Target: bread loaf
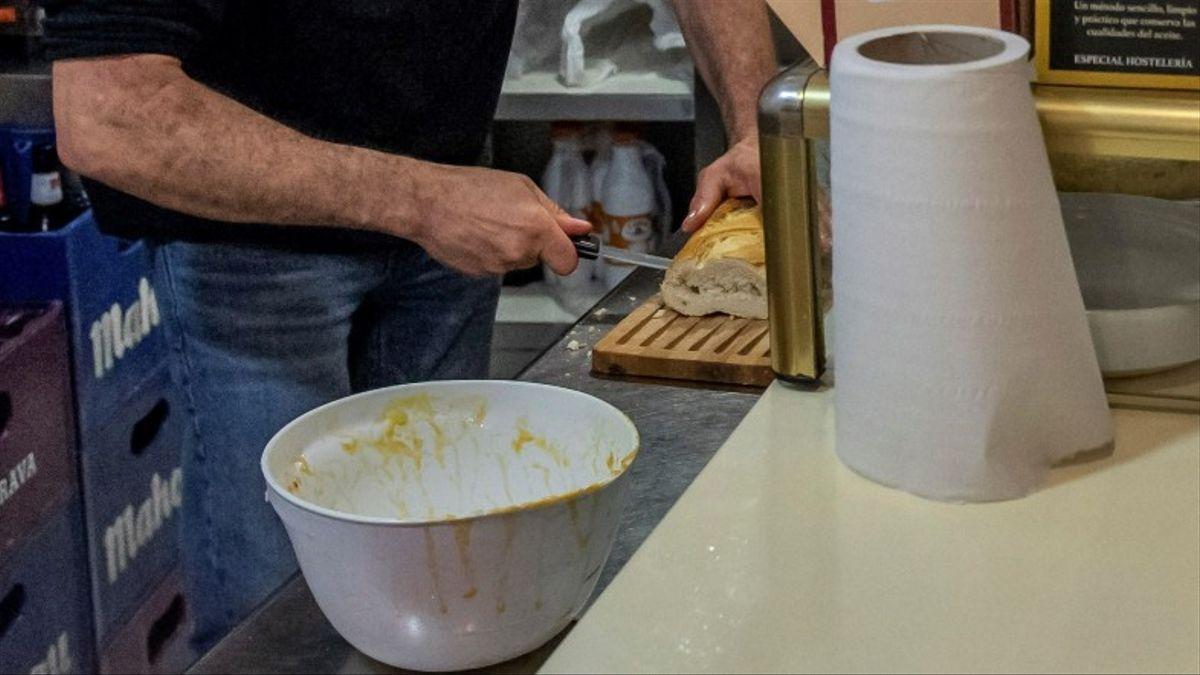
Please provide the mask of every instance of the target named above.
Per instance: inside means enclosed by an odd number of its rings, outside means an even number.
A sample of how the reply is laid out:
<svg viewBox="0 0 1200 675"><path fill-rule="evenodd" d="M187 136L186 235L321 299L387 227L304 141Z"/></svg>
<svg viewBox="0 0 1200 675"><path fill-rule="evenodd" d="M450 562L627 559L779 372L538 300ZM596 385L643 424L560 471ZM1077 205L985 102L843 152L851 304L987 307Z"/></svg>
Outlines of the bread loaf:
<svg viewBox="0 0 1200 675"><path fill-rule="evenodd" d="M675 258L661 287L661 297L667 306L682 314L696 316L719 312L741 317L763 319L767 318L767 290L762 218L759 207L751 199L730 199L722 203L708 220L691 238Z"/></svg>

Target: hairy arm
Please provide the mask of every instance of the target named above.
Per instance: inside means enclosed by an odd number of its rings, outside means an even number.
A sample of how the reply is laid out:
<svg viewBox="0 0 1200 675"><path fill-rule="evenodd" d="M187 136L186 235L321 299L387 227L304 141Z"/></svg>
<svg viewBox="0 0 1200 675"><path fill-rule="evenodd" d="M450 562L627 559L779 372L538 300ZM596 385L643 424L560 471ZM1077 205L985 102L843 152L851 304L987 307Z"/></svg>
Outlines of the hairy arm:
<svg viewBox="0 0 1200 675"><path fill-rule="evenodd" d="M563 214L527 178L503 172L440 165L395 155L317 140L284 126L187 77L177 58L137 53L132 55L58 61L54 66L54 104L60 156L67 165L110 186L166 208L221 221L297 225L329 225L382 232L416 241L442 262L472 274L497 274L544 260L563 274L574 268L575 255L567 235L586 231L586 226Z"/></svg>
<svg viewBox="0 0 1200 675"><path fill-rule="evenodd" d="M771 39L768 12L764 0L674 0L673 5L694 61L703 79L718 101L729 142L729 151L700 174L696 193L683 229L691 231L703 224L724 197L745 196L761 197L758 149L757 107L760 92L776 71L776 56Z"/></svg>
<svg viewBox="0 0 1200 675"><path fill-rule="evenodd" d="M275 122L185 76L177 59L156 55L133 55L57 62L54 67L54 103L60 153L65 164L115 188L173 210L224 221L298 225L320 224L389 231L403 237L417 219L410 206L416 200L393 198L382 204L380 191L362 189L388 175L391 189L410 196L416 191L416 160L315 140Z"/></svg>

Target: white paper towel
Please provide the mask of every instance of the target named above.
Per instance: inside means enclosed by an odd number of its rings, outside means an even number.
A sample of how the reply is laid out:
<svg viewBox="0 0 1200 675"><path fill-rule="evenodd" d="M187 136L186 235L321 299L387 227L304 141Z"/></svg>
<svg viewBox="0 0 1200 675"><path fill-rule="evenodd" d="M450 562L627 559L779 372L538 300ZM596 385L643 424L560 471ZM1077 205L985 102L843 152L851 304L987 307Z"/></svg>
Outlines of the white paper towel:
<svg viewBox="0 0 1200 675"><path fill-rule="evenodd" d="M874 480L929 498L952 501L987 501L1020 497L1036 488L1053 462L1112 444L1111 421L1029 84L1028 43L1021 37L993 30L958 26L907 26L869 32L841 41L834 51L831 73L832 190L835 215L834 282L838 301L836 410L838 455L848 467Z"/></svg>

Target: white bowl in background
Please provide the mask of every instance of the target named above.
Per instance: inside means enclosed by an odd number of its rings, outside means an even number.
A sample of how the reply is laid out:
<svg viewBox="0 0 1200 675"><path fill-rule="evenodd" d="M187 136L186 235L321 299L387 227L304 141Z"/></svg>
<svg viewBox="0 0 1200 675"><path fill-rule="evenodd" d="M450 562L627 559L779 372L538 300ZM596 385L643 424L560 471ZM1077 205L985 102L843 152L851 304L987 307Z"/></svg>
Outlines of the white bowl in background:
<svg viewBox="0 0 1200 675"><path fill-rule="evenodd" d="M1066 228L1101 371L1107 376L1132 376L1169 369L1200 359L1200 202L1183 202L1116 194L1064 193L1060 195Z"/></svg>
<svg viewBox="0 0 1200 675"><path fill-rule="evenodd" d="M286 527L304 575L322 611L345 639L369 657L398 667L434 671L474 668L501 662L537 648L562 630L580 611L593 590L614 541L628 487L624 472L638 452L638 434L631 420L611 405L579 392L538 384L494 381L458 381L404 385L355 395L313 410L287 425L268 444L261 459L270 501Z"/></svg>

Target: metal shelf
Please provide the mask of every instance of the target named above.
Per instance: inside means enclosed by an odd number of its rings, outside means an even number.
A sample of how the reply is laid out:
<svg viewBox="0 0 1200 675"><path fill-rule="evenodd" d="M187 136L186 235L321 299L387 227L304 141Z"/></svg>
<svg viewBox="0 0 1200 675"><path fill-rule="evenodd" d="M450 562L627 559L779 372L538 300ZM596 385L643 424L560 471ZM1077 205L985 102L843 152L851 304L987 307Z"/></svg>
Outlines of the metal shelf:
<svg viewBox="0 0 1200 675"><path fill-rule="evenodd" d="M34 66L14 67L0 74L0 125L39 126L50 126L54 123L52 117L51 84L48 65L39 64Z"/></svg>
<svg viewBox="0 0 1200 675"><path fill-rule="evenodd" d="M694 120L695 114L693 83L691 79L683 80L669 78L655 72L620 72L591 88L568 88L560 83L555 72L531 72L519 78L505 81L496 115L497 120L576 120L587 121L610 120L688 122Z"/></svg>
<svg viewBox="0 0 1200 675"><path fill-rule="evenodd" d="M535 72L504 83L495 119L536 121L571 120L591 121L608 120L689 122L695 117L693 82L669 78L655 72L621 72L591 88L569 88L561 84L553 72ZM50 80L47 68L30 67L17 72L0 73L0 124L50 124Z"/></svg>

